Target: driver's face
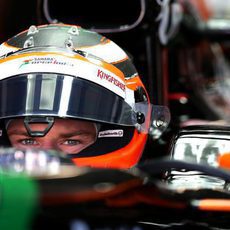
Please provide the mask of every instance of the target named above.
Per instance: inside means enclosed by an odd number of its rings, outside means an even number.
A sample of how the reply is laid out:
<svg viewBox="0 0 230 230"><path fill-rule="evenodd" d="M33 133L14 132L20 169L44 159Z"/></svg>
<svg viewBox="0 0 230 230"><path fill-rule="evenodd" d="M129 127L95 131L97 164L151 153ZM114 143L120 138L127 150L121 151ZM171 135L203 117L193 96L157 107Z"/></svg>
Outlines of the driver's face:
<svg viewBox="0 0 230 230"><path fill-rule="evenodd" d="M97 134L95 124L91 122L82 121L65 119L56 119L53 126L47 134L43 137L31 137L27 132L26 128L25 128L23 119L13 119L9 124L7 130L8 136L13 147L22 149L35 148L51 149L64 152L70 154L80 153L79 152L95 142ZM47 124L38 123L34 124L30 124L31 129L38 130L44 130Z"/></svg>

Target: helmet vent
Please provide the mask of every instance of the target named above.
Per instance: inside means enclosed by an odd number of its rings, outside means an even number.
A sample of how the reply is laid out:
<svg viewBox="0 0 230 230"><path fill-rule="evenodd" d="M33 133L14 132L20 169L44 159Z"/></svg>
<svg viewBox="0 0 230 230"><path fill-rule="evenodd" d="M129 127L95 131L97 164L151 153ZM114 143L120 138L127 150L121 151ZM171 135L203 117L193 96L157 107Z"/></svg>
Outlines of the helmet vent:
<svg viewBox="0 0 230 230"><path fill-rule="evenodd" d="M68 39L66 39L65 43L65 47L68 48L74 48L73 45L73 41L71 36L70 35Z"/></svg>
<svg viewBox="0 0 230 230"><path fill-rule="evenodd" d="M27 34L28 35L34 34L39 32L36 26L32 25L32 27L31 25L28 31Z"/></svg>
<svg viewBox="0 0 230 230"><path fill-rule="evenodd" d="M52 117L25 117L24 119L24 123L27 131L30 136L35 137L41 137L45 136L52 127L54 123L54 118ZM34 130L31 126L31 124L37 124L35 123L40 123L47 124L47 125L44 130Z"/></svg>
<svg viewBox="0 0 230 230"><path fill-rule="evenodd" d="M32 36L28 38L25 42L23 46L23 48L35 47L34 46L34 40Z"/></svg>
<svg viewBox="0 0 230 230"><path fill-rule="evenodd" d="M68 33L72 34L73 35L79 35L79 31L77 27L76 26L72 26L68 31Z"/></svg>

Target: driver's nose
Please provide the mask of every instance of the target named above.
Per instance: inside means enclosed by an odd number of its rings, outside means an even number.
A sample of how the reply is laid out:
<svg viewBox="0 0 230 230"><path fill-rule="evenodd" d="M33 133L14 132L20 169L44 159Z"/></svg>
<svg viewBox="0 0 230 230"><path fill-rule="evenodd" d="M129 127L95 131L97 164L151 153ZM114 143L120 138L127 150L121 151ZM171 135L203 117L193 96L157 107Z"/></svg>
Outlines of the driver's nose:
<svg viewBox="0 0 230 230"><path fill-rule="evenodd" d="M44 141L41 141L40 144L40 148L50 150L55 150L59 151L60 149L59 150L57 143L56 145L56 141L44 139Z"/></svg>

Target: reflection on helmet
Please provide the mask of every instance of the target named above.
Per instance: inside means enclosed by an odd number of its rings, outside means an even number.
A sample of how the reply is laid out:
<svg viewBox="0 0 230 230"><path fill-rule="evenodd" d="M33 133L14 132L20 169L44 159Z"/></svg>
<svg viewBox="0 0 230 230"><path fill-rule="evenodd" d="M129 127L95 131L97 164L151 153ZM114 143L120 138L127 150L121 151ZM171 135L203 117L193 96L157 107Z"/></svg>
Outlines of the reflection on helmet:
<svg viewBox="0 0 230 230"><path fill-rule="evenodd" d="M33 26L27 31L21 33L8 40L0 46L0 52L3 56L0 60L0 91L1 95L0 106L0 113L2 132L1 145L10 145L6 130L12 125L11 121L19 117L24 123L24 129L31 138L35 146L43 136L53 138L52 130L61 118L65 120L69 119L81 122L93 122L96 132L96 139L78 152L68 154L78 166L129 168L137 164L142 154L147 138L147 134L155 123L159 124L163 121L158 130L163 131L167 126L169 115L167 110L158 109L150 104L147 93L130 59L122 49L110 40L94 32L88 31L76 26L55 24L37 27ZM79 135L89 136L83 129L75 131ZM68 140L68 145L74 145L76 141ZM37 124L43 124L42 129L38 128ZM71 130L74 126L69 126L65 130ZM66 146L66 140L61 143ZM155 121L161 119L159 123ZM165 112L166 117L162 116ZM31 142L31 139L25 141Z"/></svg>

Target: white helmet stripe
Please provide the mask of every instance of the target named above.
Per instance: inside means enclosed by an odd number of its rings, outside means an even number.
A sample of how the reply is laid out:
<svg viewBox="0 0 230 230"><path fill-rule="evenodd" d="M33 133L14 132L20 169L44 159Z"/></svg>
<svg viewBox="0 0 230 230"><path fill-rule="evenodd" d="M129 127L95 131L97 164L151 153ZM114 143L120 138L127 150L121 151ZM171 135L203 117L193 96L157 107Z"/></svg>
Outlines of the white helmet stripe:
<svg viewBox="0 0 230 230"><path fill-rule="evenodd" d="M102 67L97 67L103 63L99 60L94 60L95 64L91 62L85 61L78 59L60 55L51 54L44 56L34 55L13 59L6 62L1 63L0 74L0 80L9 77L20 74L33 73L55 73L69 75L82 78L91 81L100 85L106 88L120 96L125 98L125 91L126 89L124 81L121 77Z"/></svg>

